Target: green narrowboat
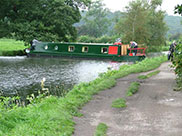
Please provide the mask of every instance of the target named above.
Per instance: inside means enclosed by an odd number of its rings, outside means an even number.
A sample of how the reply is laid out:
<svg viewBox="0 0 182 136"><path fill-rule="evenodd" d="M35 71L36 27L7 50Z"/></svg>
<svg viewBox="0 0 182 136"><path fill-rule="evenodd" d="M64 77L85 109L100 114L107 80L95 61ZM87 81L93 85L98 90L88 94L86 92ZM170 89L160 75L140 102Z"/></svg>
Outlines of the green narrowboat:
<svg viewBox="0 0 182 136"><path fill-rule="evenodd" d="M89 43L61 43L47 42L43 42L35 41L31 43L31 48L27 49L26 50L27 56L30 57L39 57L43 56L48 57L53 57L72 58L78 58L93 59L97 59L117 61L138 61L142 60L146 57L145 52L145 48L129 48L129 45L124 45L116 43L117 44L109 44Z"/></svg>

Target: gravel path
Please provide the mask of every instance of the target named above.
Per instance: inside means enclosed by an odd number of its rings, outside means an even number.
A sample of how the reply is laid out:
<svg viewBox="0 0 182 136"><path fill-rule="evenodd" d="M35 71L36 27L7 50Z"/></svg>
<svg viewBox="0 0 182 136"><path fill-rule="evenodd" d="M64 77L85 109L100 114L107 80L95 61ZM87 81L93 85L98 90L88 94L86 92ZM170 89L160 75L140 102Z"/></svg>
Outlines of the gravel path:
<svg viewBox="0 0 182 136"><path fill-rule="evenodd" d="M106 124L109 128L107 132L107 136L182 136L182 92L174 92L173 88L175 84L175 76L173 71L170 67L170 62L163 63L158 69L158 70L162 71L157 75L145 80L138 80L137 77L139 74L133 74L123 78L119 79L116 86L111 89L105 90L94 96L93 100L84 106L81 111L85 116L79 118L75 116L74 120L76 123L74 136L93 136L93 135L98 124L102 122ZM141 86L138 92L134 95L126 98L126 91L132 81L137 81L141 82ZM118 98L125 98L127 102L127 107L122 109L111 108L112 101ZM147 73L142 73L143 74Z"/></svg>

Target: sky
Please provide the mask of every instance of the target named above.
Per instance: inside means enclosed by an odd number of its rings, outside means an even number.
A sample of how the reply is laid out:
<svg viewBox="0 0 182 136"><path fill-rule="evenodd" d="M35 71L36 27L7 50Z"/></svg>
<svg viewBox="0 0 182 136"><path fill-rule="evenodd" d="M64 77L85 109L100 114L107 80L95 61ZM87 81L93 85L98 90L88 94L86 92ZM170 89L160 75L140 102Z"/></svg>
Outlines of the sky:
<svg viewBox="0 0 182 136"><path fill-rule="evenodd" d="M105 6L110 9L112 11L118 11L116 10L124 11L124 7L128 5L129 1L133 1L131 0L103 0L103 3L107 5ZM161 7L163 11L164 10L166 11L168 15L174 15L174 7L178 4L182 4L182 0L163 0L163 3Z"/></svg>

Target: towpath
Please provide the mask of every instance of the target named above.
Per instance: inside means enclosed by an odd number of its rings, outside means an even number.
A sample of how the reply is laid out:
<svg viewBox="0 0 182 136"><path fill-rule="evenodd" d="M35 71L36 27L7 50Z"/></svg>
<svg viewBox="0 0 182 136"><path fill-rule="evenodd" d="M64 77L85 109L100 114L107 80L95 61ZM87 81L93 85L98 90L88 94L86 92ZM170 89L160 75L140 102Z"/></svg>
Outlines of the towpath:
<svg viewBox="0 0 182 136"><path fill-rule="evenodd" d="M74 120L76 123L74 136L93 136L94 133L97 126L100 122L107 124L108 128L107 135L110 136L181 136L182 134L182 92L174 92L173 88L175 84L175 75L173 71L170 67L171 62L165 62L157 69L161 71L158 75L156 75L150 78L142 81L137 79L137 76L145 73L137 74L133 74L123 78L119 79L116 86L111 89L105 90L94 96L93 100L92 100L82 108L81 112L85 115L79 118L75 116ZM132 96L126 98L126 91L132 81L141 81L141 86L138 92ZM127 102L127 107L119 109L113 108L111 107L112 101L118 98L125 98Z"/></svg>

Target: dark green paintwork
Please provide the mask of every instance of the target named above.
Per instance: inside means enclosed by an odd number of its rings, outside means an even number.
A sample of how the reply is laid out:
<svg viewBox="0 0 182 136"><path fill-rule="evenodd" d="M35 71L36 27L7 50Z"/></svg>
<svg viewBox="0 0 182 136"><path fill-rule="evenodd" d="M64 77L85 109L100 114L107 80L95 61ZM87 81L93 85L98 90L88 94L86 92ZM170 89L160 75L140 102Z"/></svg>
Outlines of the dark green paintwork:
<svg viewBox="0 0 182 136"><path fill-rule="evenodd" d="M37 43L34 49L29 52L28 56L42 56L61 57L65 57L78 58L97 59L106 59L116 61L137 61L142 60L146 57L144 56L127 56L129 55L124 56L120 56L121 52L121 45L105 44L98 44L80 43L55 43L43 42L39 42L41 43ZM109 46L117 46L118 48L118 54L114 55L113 55L106 53L102 53L101 50L104 46L105 47L109 48ZM69 52L68 50L69 46L74 46L75 48L76 49L72 52ZM82 47L89 47L88 52L82 52ZM55 50L55 46L58 46L58 50ZM48 48L46 51L45 46L48 46Z"/></svg>

